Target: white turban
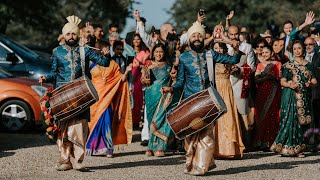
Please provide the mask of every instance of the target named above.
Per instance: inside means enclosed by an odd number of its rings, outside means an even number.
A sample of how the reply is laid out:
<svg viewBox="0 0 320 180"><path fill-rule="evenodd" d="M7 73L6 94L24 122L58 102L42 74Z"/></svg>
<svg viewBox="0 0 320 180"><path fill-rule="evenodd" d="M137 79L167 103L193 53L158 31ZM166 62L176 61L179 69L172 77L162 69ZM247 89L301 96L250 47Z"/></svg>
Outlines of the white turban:
<svg viewBox="0 0 320 180"><path fill-rule="evenodd" d="M78 16L71 15L73 16L69 16L66 18L68 21L69 22L65 24L62 30L62 34L65 36L67 33L71 32L75 33L78 37L79 36L79 32L80 33L78 25L81 21L82 20L77 17Z"/></svg>
<svg viewBox="0 0 320 180"><path fill-rule="evenodd" d="M196 32L201 34L204 39L205 37L205 30L202 25L197 22L193 23L193 25L188 29L187 34L189 40L191 36L191 35L195 33L196 33Z"/></svg>

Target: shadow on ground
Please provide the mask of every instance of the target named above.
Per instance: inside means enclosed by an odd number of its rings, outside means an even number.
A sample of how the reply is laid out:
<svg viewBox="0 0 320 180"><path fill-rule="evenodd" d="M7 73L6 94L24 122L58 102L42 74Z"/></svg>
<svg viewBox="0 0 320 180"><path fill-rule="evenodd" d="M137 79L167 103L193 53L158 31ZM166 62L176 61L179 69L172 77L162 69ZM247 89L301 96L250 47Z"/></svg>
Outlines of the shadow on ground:
<svg viewBox="0 0 320 180"><path fill-rule="evenodd" d="M3 154L9 153L3 151L17 150L15 149L26 148L35 147L47 145L53 145L54 143L50 141L43 131L28 131L30 132L16 133L10 133L4 132L6 133L0 133L0 157L4 157Z"/></svg>
<svg viewBox="0 0 320 180"><path fill-rule="evenodd" d="M263 164L252 166L241 167L227 168L229 169L215 171L215 170L212 171L207 173L206 176L219 175L226 175L237 174L245 172L261 170L283 169L285 170L294 168L299 165L304 164L318 164L320 163L320 159L316 159L318 160L307 160L293 161L287 162L273 163ZM287 157L282 157L285 158Z"/></svg>
<svg viewBox="0 0 320 180"><path fill-rule="evenodd" d="M127 168L143 166L160 166L173 165L177 165L185 163L185 157L183 156L179 156L181 157L164 158L166 157L151 159L153 160L147 160L132 162L117 163L109 165L97 166L88 167L88 168L90 171L108 169L112 169Z"/></svg>

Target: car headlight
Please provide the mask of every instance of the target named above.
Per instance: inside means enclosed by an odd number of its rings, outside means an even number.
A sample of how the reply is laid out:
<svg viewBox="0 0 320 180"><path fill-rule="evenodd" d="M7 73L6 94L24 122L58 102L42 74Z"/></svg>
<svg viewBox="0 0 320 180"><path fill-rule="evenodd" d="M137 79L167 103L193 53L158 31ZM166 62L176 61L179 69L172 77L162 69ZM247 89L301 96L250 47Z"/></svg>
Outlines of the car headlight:
<svg viewBox="0 0 320 180"><path fill-rule="evenodd" d="M33 89L40 97L42 97L47 89L47 87L35 85L31 86L32 90Z"/></svg>

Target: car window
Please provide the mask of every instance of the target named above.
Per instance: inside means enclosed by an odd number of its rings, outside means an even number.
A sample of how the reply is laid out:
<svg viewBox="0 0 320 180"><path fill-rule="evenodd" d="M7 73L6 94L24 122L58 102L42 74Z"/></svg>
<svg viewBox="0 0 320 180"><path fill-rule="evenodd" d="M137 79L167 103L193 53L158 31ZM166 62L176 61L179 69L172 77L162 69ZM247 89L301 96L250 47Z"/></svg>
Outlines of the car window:
<svg viewBox="0 0 320 180"><path fill-rule="evenodd" d="M0 78L9 78L14 76L10 73L1 68L0 69Z"/></svg>
<svg viewBox="0 0 320 180"><path fill-rule="evenodd" d="M2 46L0 44L0 63L6 62L7 60L6 61L7 55L9 52L9 51Z"/></svg>

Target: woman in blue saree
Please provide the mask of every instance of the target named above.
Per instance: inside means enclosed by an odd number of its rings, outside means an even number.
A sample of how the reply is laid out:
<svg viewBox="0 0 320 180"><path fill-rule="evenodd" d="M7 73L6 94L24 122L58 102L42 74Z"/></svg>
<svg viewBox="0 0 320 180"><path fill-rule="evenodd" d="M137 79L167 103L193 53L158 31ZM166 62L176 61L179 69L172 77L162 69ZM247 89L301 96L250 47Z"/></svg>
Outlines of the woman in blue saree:
<svg viewBox="0 0 320 180"><path fill-rule="evenodd" d="M170 72L171 68L165 60L165 46L160 43L153 47L152 53L152 57L153 61L145 63L145 67L142 71L142 77L141 81L145 86L145 100L147 112L147 118L149 127L149 131L150 137L146 154L148 156L154 155L159 157L164 156L164 152L167 148L169 138L173 135L170 127L168 123L165 119L166 112L171 108L171 104L172 94L162 94L160 91L163 86L167 86L171 83L171 79Z"/></svg>

